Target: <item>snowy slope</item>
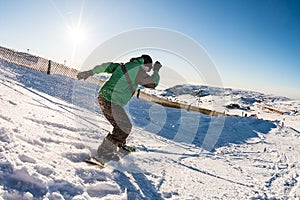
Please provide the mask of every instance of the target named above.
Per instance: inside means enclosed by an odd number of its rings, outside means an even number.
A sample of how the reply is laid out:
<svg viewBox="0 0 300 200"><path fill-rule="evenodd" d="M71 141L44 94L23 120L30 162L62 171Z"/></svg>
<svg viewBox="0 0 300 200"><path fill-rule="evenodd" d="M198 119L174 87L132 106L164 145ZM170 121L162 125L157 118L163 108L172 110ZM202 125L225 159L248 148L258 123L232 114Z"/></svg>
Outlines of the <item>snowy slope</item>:
<svg viewBox="0 0 300 200"><path fill-rule="evenodd" d="M0 61L0 199L135 199L295 199L300 199L300 164L299 129L287 126L281 127L279 121L272 122L261 119L247 118L235 116L216 118L196 113L167 108L134 98L126 108L135 126L128 142L138 148L138 152L129 155L120 162L108 162L106 169L99 169L82 162L93 153L103 138L112 129L98 108L96 100L98 86L60 76L49 76ZM292 125L298 123L290 121Z"/></svg>

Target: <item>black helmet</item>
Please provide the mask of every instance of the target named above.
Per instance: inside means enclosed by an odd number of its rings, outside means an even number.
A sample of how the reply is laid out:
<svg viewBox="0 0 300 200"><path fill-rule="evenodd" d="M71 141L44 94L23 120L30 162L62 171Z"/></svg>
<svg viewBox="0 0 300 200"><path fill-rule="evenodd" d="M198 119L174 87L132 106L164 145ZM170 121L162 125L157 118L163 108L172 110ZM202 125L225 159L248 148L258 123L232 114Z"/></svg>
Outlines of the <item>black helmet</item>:
<svg viewBox="0 0 300 200"><path fill-rule="evenodd" d="M145 54L141 56L144 60L144 64L152 68L152 58L148 55Z"/></svg>

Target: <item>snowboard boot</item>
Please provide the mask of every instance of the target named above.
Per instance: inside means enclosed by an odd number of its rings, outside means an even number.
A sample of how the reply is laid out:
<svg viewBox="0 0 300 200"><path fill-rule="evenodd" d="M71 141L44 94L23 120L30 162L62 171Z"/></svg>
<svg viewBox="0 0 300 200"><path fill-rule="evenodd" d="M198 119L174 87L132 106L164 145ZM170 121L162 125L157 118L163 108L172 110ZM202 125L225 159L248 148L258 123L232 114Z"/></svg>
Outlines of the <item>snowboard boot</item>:
<svg viewBox="0 0 300 200"><path fill-rule="evenodd" d="M117 146L110 141L109 138L105 137L101 145L100 144L97 151L97 155L96 158L100 161L104 163L111 161L117 161L119 160L119 156L115 153L117 153Z"/></svg>
<svg viewBox="0 0 300 200"><path fill-rule="evenodd" d="M130 153L133 152L137 151L136 150L135 148L130 146L126 145L126 143L122 143L124 144L119 145L119 149L118 154L120 157L120 158L124 157Z"/></svg>

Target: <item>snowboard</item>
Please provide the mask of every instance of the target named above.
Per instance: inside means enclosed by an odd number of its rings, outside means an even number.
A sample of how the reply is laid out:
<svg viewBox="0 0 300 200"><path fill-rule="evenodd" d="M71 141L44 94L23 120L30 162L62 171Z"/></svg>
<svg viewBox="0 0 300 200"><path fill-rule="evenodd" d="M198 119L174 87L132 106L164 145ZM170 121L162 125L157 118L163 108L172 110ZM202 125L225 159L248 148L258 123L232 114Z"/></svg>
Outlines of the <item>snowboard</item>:
<svg viewBox="0 0 300 200"><path fill-rule="evenodd" d="M100 167L102 170L105 166L105 163L102 162L98 160L94 157L91 157L85 160L86 163Z"/></svg>

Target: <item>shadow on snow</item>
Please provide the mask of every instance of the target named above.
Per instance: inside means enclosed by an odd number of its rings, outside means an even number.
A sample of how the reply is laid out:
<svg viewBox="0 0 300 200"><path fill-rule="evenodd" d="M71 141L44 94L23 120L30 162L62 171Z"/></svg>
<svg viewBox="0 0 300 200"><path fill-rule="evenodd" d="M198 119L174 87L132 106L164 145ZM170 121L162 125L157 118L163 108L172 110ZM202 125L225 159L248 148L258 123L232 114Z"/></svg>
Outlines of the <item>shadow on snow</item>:
<svg viewBox="0 0 300 200"><path fill-rule="evenodd" d="M134 98L130 102L128 109L136 125L143 128L148 131L156 134L168 139L193 144L206 150L213 151L217 148L231 144L238 144L245 143L249 138L259 137L259 134L267 134L271 129L276 127L274 123L260 119L241 117L233 116L221 117L217 118L212 116L209 116L199 113L159 106L150 102ZM212 148L208 148L204 141L211 141L211 139L215 141Z"/></svg>

